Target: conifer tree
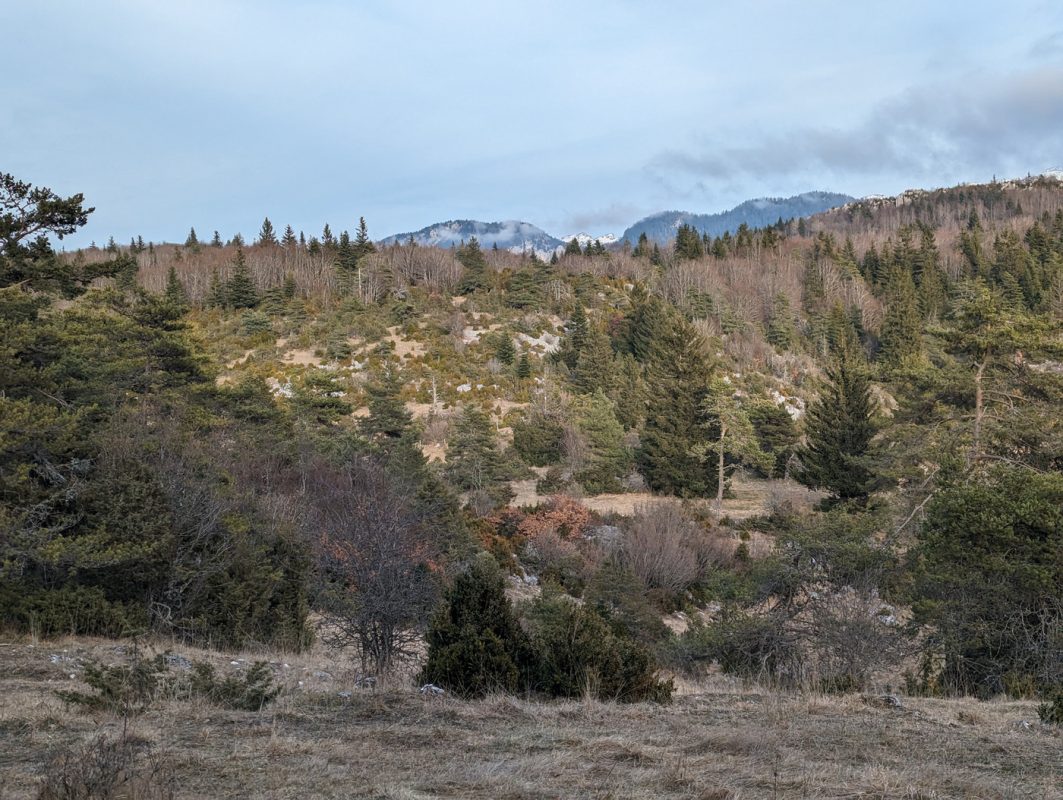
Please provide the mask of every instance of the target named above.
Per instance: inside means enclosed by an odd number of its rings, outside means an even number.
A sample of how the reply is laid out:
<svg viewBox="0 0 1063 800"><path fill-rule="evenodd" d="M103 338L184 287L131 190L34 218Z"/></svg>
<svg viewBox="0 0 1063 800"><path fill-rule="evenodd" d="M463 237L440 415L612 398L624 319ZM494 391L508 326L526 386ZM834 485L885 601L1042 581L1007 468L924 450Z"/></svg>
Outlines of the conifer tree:
<svg viewBox="0 0 1063 800"><path fill-rule="evenodd" d="M325 223L322 231L321 244L326 248L332 248L335 244L335 238L328 223Z"/></svg>
<svg viewBox="0 0 1063 800"><path fill-rule="evenodd" d="M228 306L228 300L226 287L221 279L217 269L213 269L207 297L207 306L213 308L224 308Z"/></svg>
<svg viewBox="0 0 1063 800"><path fill-rule="evenodd" d="M511 604L506 596L503 575L494 561L485 555L476 560L466 572L459 574L445 596L445 601L432 619L426 638L428 650L426 663L419 677L422 682L436 684L461 697L478 697L493 691L513 692L530 686L537 668L537 661L531 643L521 627Z"/></svg>
<svg viewBox="0 0 1063 800"><path fill-rule="evenodd" d="M578 239L575 236L566 243L564 250L564 256L571 256L573 255L578 256L583 254Z"/></svg>
<svg viewBox="0 0 1063 800"><path fill-rule="evenodd" d="M616 492L621 488L620 481L632 468L632 454L624 442L624 431L616 417L613 402L600 391L573 400L573 418L586 446L581 469L573 476L589 493Z"/></svg>
<svg viewBox="0 0 1063 800"><path fill-rule="evenodd" d="M608 394L613 391L616 381L615 360L609 337L593 326L588 332L584 343L579 352L575 366L571 373L572 384L576 391L582 394L590 394L600 390Z"/></svg>
<svg viewBox="0 0 1063 800"><path fill-rule="evenodd" d="M268 217L265 217L256 243L260 245L277 245L277 240L276 235L272 224Z"/></svg>
<svg viewBox="0 0 1063 800"><path fill-rule="evenodd" d="M486 289L488 285L487 278L487 263L476 237L472 237L468 243L459 248L456 255L458 260L463 266L463 273L457 292L462 295L470 294L476 291Z"/></svg>
<svg viewBox="0 0 1063 800"><path fill-rule="evenodd" d="M356 261L367 255L376 252L376 247L370 239L368 234L367 225L364 217L360 217L358 229L353 244L353 254Z"/></svg>
<svg viewBox="0 0 1063 800"><path fill-rule="evenodd" d="M212 240L211 238L210 246L216 248L222 247L222 241L218 230L214 230Z"/></svg>
<svg viewBox="0 0 1063 800"><path fill-rule="evenodd" d="M185 246L193 250L197 249L199 245L199 241L193 226L186 238Z"/></svg>
<svg viewBox="0 0 1063 800"><path fill-rule="evenodd" d="M715 471L698 457L695 449L707 439L703 422L703 405L709 391L712 370L708 359L706 343L691 324L673 311L664 316L657 335L651 342L646 374L647 393L652 399L648 406L638 454L639 467L650 487L656 491L683 496L704 496L715 489Z"/></svg>
<svg viewBox="0 0 1063 800"><path fill-rule="evenodd" d="M880 359L890 367L897 367L918 362L923 358L922 332L922 322L917 304L915 288L910 274L902 268L896 267L891 269L886 292L888 307L882 326Z"/></svg>
<svg viewBox="0 0 1063 800"><path fill-rule="evenodd" d="M531 377L532 371L530 360L527 351L521 354L516 367L516 376L518 379L525 380Z"/></svg>
<svg viewBox="0 0 1063 800"><path fill-rule="evenodd" d="M446 471L447 477L458 490L476 493L499 506L507 501L512 494L507 481L509 472L498 448L489 417L474 406L466 405L458 421L448 449Z"/></svg>
<svg viewBox="0 0 1063 800"><path fill-rule="evenodd" d="M165 301L169 305L178 313L184 313L188 307L188 298L187 293L183 284L176 273L176 269L171 265L168 271L167 278L167 282L164 294Z"/></svg>
<svg viewBox="0 0 1063 800"><path fill-rule="evenodd" d="M243 250L238 248L233 261L233 269L226 287L227 304L234 308L253 308L258 304L259 300Z"/></svg>
<svg viewBox="0 0 1063 800"><path fill-rule="evenodd" d="M788 351L792 346L795 335L795 328L793 315L788 296L784 293L780 292L773 297L772 308L767 330L767 341L780 352Z"/></svg>
<svg viewBox="0 0 1063 800"><path fill-rule="evenodd" d="M560 359L570 370L574 370L578 361L579 355L585 345L589 332L589 324L583 304L577 300L572 316L566 327L567 334L558 353Z"/></svg>
<svg viewBox="0 0 1063 800"><path fill-rule="evenodd" d="M729 384L717 380L703 403L702 409L709 440L695 447L695 452L710 465L716 465L716 512L722 513L725 484L725 469L728 463L742 463L768 472L771 468L773 459L762 450L754 428L746 409Z"/></svg>
<svg viewBox="0 0 1063 800"><path fill-rule="evenodd" d="M499 339L495 351L495 356L499 362L505 365L509 365L513 364L516 358L516 351L512 337L508 334L504 333Z"/></svg>
<svg viewBox="0 0 1063 800"><path fill-rule="evenodd" d="M798 450L800 466L795 477L808 487L827 489L836 498L841 500L866 499L874 487L876 476L870 467L868 459L875 430L873 419L874 409L867 372L861 361L851 353L842 353L827 370L827 380L822 387L818 398L810 405L805 420L806 444Z"/></svg>
<svg viewBox="0 0 1063 800"><path fill-rule="evenodd" d="M281 242L281 244L287 249L294 249L297 241L294 231L290 224L286 226Z"/></svg>
<svg viewBox="0 0 1063 800"><path fill-rule="evenodd" d="M632 256L636 258L648 257L650 254L649 240L647 235L643 230L639 236L635 247L632 251Z"/></svg>

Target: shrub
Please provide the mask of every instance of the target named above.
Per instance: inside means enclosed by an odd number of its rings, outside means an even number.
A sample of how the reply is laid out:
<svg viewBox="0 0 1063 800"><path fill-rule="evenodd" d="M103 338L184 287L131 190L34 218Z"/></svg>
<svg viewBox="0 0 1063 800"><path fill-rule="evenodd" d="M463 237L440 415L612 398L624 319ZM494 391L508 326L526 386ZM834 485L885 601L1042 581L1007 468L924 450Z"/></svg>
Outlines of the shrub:
<svg viewBox="0 0 1063 800"><path fill-rule="evenodd" d="M37 796L38 800L171 800L174 796L172 776L169 770L144 742L124 734L115 740L101 735L82 746L62 751L49 764Z"/></svg>
<svg viewBox="0 0 1063 800"><path fill-rule="evenodd" d="M193 694L206 699L212 704L236 710L258 711L277 697L281 688L273 685L273 678L269 663L257 660L245 673L219 679L212 665L205 662L195 662L192 669L191 688Z"/></svg>
<svg viewBox="0 0 1063 800"><path fill-rule="evenodd" d="M104 666L94 661L85 662L83 680L96 693L92 694L74 691L57 691L57 695L66 702L78 705L93 711L106 711L122 717L128 717L141 713L156 699L162 678L168 670L164 654L160 654L149 661L141 658L135 649L132 661L129 665Z"/></svg>
<svg viewBox="0 0 1063 800"><path fill-rule="evenodd" d="M493 690L512 691L529 686L535 671L535 655L505 593L502 573L490 557L482 556L467 571L457 576L433 618L427 634L428 658L420 676L421 682L437 684L462 697L481 696Z"/></svg>
<svg viewBox="0 0 1063 800"><path fill-rule="evenodd" d="M1041 721L1046 724L1050 724L1059 726L1063 726L1063 685L1056 688L1053 692L1046 694L1046 701L1039 707L1038 712Z"/></svg>
<svg viewBox="0 0 1063 800"><path fill-rule="evenodd" d="M513 444L518 454L528 465L540 467L558 463L562 457L562 442L564 431L563 427L558 421L539 414L533 414L513 425Z"/></svg>
<svg viewBox="0 0 1063 800"><path fill-rule="evenodd" d="M587 693L602 700L669 702L674 688L672 681L661 681L656 678L656 666L648 650L633 640L617 635L597 612L555 591L546 591L529 607L526 617L540 659L536 687L552 696L573 697Z"/></svg>

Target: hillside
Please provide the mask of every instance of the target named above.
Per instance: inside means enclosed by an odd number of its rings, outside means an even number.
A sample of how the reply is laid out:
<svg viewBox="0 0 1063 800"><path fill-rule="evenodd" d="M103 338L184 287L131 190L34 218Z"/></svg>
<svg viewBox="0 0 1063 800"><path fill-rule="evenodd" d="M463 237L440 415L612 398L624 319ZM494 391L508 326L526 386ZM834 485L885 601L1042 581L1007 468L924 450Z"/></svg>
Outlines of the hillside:
<svg viewBox="0 0 1063 800"><path fill-rule="evenodd" d="M265 781L260 750L222 766L213 726L268 719L273 755L292 769L269 789L283 795L308 775L294 764L317 736L335 763L374 746L337 728L404 740L358 790L393 795L535 793L530 771L545 758L562 765L555 794L584 789L572 754L616 768L615 796L738 796L778 784L780 796L842 791L1020 797L1043 789L1063 707L1061 570L1063 479L1063 183L1041 178L864 201L787 223L711 236L682 225L673 243L564 253L549 261L470 238L461 245L373 244L366 229L306 241L265 221L255 242L140 243L59 254L32 234L82 225L82 202L8 180L9 204L31 210L0 232L0 328L8 357L0 378L0 612L12 661L12 730L34 733L18 757L19 792L50 757L41 732L56 724L74 740L94 730L83 716L60 717L44 686L59 665L71 708L96 709L111 741L114 713L136 718L195 792L209 781ZM946 757L915 770L909 758L948 729L951 743L986 755L952 770ZM480 757L458 759L449 742L480 745L514 767L503 781ZM166 641L185 656L144 666L141 643ZM416 770L439 746L447 757L441 785ZM771 749L729 743L722 726L740 723ZM65 635L115 669L51 647ZM691 743L706 718L721 729L704 752ZM216 710L225 703L263 708L255 718ZM267 677L283 690L277 699L258 684Z"/></svg>
<svg viewBox="0 0 1063 800"><path fill-rule="evenodd" d="M651 242L666 243L673 239L679 226L685 224L691 226L699 233L715 237L727 233L734 234L742 224L752 228L761 228L776 224L779 220L786 221L807 217L851 202L855 199L845 194L826 192L808 192L787 198L761 198L748 200L729 210L711 214L701 214L677 211L660 212L638 221L623 232L621 239L634 245L644 233Z"/></svg>

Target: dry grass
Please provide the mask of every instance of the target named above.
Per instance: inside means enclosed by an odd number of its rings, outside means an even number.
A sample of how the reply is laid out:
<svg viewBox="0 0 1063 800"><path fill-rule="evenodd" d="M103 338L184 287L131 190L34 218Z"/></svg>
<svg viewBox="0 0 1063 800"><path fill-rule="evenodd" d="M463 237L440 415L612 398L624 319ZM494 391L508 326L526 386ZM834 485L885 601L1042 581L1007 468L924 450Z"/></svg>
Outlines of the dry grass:
<svg viewBox="0 0 1063 800"><path fill-rule="evenodd" d="M373 691L353 689L355 673L315 655L273 658L287 692L262 714L227 711L199 703L166 701L134 722L135 732L167 760L177 797L564 798L1063 798L1063 737L1036 722L1035 703L909 700L903 710L875 709L855 697L780 695L727 683L682 685L680 698L670 707L574 702L540 703L505 696L474 702L422 699L413 689L397 686ZM34 797L50 758L61 749L119 729L119 721L67 709L53 691L74 686L78 658L89 655L116 661L115 642L80 640L37 643L7 640L0 645L0 797ZM193 658L209 657L228 670L234 657L179 650Z"/></svg>

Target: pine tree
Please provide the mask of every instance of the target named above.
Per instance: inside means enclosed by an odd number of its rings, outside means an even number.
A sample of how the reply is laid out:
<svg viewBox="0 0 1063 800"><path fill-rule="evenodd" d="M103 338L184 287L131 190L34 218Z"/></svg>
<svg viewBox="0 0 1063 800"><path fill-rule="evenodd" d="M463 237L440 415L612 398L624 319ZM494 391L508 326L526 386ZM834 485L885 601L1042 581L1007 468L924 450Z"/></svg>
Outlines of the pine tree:
<svg viewBox="0 0 1063 800"><path fill-rule="evenodd" d="M709 464L716 467L716 512L722 513L725 484L725 469L728 463L741 463L769 472L774 459L762 450L753 425L745 408L730 385L717 380L703 403L702 408L709 441L695 447L695 452Z"/></svg>
<svg viewBox="0 0 1063 800"><path fill-rule="evenodd" d="M237 232L232 238L229 243L232 246L239 248L245 247L245 242L244 238L240 232Z"/></svg>
<svg viewBox="0 0 1063 800"><path fill-rule="evenodd" d="M364 217L360 217L358 229L353 244L353 253L356 261L372 253L376 252L376 247L370 239L368 234L367 225Z"/></svg>
<svg viewBox="0 0 1063 800"><path fill-rule="evenodd" d="M571 379L574 389L581 394L590 394L600 390L608 394L614 389L616 381L615 360L609 337L596 328L591 328L588 332L584 343L579 352L575 367L571 373Z"/></svg>
<svg viewBox="0 0 1063 800"><path fill-rule="evenodd" d="M287 249L292 249L296 246L297 240L292 226L290 224L286 226L281 242L281 244Z"/></svg>
<svg viewBox="0 0 1063 800"><path fill-rule="evenodd" d="M328 223L325 223L322 231L321 244L326 248L332 248L335 244L334 236Z"/></svg>
<svg viewBox="0 0 1063 800"><path fill-rule="evenodd" d="M469 242L458 249L457 258L464 268L461 280L458 289L458 294L465 295L487 288L487 263L476 237L472 237Z"/></svg>
<svg viewBox="0 0 1063 800"><path fill-rule="evenodd" d="M645 232L641 232L638 238L636 246L632 251L632 256L636 258L648 257L650 254L650 250L648 237Z"/></svg>
<svg viewBox="0 0 1063 800"><path fill-rule="evenodd" d="M613 402L599 390L592 394L583 396L573 401L573 418L585 445L582 467L573 477L591 494L619 491L621 487L620 481L631 469L633 464L632 453L624 442L624 430L617 419Z"/></svg>
<svg viewBox="0 0 1063 800"><path fill-rule="evenodd" d="M219 231L215 230L212 238L210 244L211 247L218 248L222 247L222 242Z"/></svg>
<svg viewBox="0 0 1063 800"><path fill-rule="evenodd" d="M199 241L193 226L186 238L185 246L193 250L193 251L197 249L199 245Z"/></svg>
<svg viewBox="0 0 1063 800"><path fill-rule="evenodd" d="M259 300L244 254L243 250L238 248L233 261L233 269L226 287L226 293L228 305L234 308L253 308L258 304Z"/></svg>
<svg viewBox="0 0 1063 800"><path fill-rule="evenodd" d="M532 371L530 360L527 352L521 354L520 358L517 364L516 371L516 377L521 380L525 380L531 377Z"/></svg>
<svg viewBox="0 0 1063 800"><path fill-rule="evenodd" d="M915 288L912 282L911 275L904 269L897 267L891 269L886 292L888 307L882 326L880 359L891 368L919 362L923 356L922 333L922 322L917 304Z"/></svg>
<svg viewBox="0 0 1063 800"><path fill-rule="evenodd" d="M670 312L664 316L657 335L651 342L646 375L647 395L653 399L648 405L638 456L640 469L650 487L656 491L683 496L704 496L715 489L715 471L698 457L694 450L707 439L703 423L703 404L708 394L712 370L708 359L706 344L696 330L678 314Z"/></svg>
<svg viewBox="0 0 1063 800"><path fill-rule="evenodd" d="M228 306L228 299L226 287L220 277L217 269L213 269L207 297L207 306L213 308L224 308Z"/></svg>
<svg viewBox="0 0 1063 800"><path fill-rule="evenodd" d="M578 256L583 254L579 243L578 238L574 237L566 243L563 254L566 256L571 256L573 255Z"/></svg>
<svg viewBox="0 0 1063 800"><path fill-rule="evenodd" d="M574 370L578 361L579 355L585 345L589 331L589 323L587 319L585 310L581 302L577 301L572 317L566 326L566 336L558 353L559 358L570 370Z"/></svg>
<svg viewBox="0 0 1063 800"><path fill-rule="evenodd" d="M508 334L503 334L499 339L495 351L495 356L498 361L505 365L509 365L513 364L516 358L516 349L514 345L512 337Z"/></svg>
<svg viewBox="0 0 1063 800"><path fill-rule="evenodd" d="M850 354L842 354L827 370L827 379L818 397L809 407L805 421L806 444L799 449L800 468L795 476L800 482L813 489L824 488L841 500L866 499L873 489L877 479L868 462L875 429L873 418L874 407L866 370L859 359Z"/></svg>
<svg viewBox="0 0 1063 800"><path fill-rule="evenodd" d="M277 245L277 240L273 225L267 216L263 222L257 242L260 245Z"/></svg>
<svg viewBox="0 0 1063 800"><path fill-rule="evenodd" d="M458 490L476 493L498 506L509 500L511 492L508 482L509 471L498 448L490 421L487 415L472 405L466 405L458 421L448 449L446 471L447 477Z"/></svg>
<svg viewBox="0 0 1063 800"><path fill-rule="evenodd" d="M164 293L165 302L174 309L176 313L184 313L188 307L188 297L184 286L178 276L175 268L171 266L168 271L166 287Z"/></svg>
<svg viewBox="0 0 1063 800"><path fill-rule="evenodd" d="M682 260L695 260L704 256L703 243L700 235L691 225L681 224L677 230L674 248L676 258Z"/></svg>
<svg viewBox="0 0 1063 800"><path fill-rule="evenodd" d="M773 297L772 308L767 330L767 341L780 352L785 352L791 348L795 335L795 324L788 296L781 292Z"/></svg>

